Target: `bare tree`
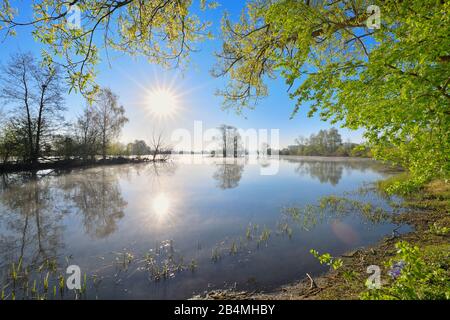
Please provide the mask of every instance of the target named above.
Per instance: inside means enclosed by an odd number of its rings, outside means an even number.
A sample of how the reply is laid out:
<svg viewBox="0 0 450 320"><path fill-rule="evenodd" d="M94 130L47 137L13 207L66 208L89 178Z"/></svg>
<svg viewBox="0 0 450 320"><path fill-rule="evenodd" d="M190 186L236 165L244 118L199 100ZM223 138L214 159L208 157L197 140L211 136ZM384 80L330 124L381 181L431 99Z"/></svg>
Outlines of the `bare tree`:
<svg viewBox="0 0 450 320"><path fill-rule="evenodd" d="M41 155L44 139L49 136L58 120L62 119L61 113L64 109L64 101L62 93L64 89L62 85L62 81L59 69L51 65L44 65L37 63L31 54L27 53L25 54L21 53L11 57L7 65L3 66L0 75L0 98L13 107L12 114L9 121L16 127L17 131L25 132L27 138L23 140L26 160L34 164L37 163Z"/></svg>
<svg viewBox="0 0 450 320"><path fill-rule="evenodd" d="M169 158L171 150L170 146L165 142L162 132L157 133L159 134L153 133L150 143L150 148L152 156L153 161L155 161L157 156L160 155L161 159L162 160L166 160Z"/></svg>
<svg viewBox="0 0 450 320"><path fill-rule="evenodd" d="M57 68L50 66L40 68L36 68L35 71L34 77L36 81L37 91L38 92L37 101L38 110L36 122L35 147L33 160L35 163L41 155L40 153L41 149L41 143L47 130L52 130L50 121L53 119L62 120L61 110L62 112L64 109L63 100L63 88L61 85L62 81L59 70Z"/></svg>
<svg viewBox="0 0 450 320"><path fill-rule="evenodd" d="M32 95L30 86L34 65L33 57L29 54L22 54L17 56L12 57L8 65L2 66L1 77L1 82L0 97L7 103L15 104L16 110L13 110L17 113L25 113L25 121L27 137L25 148L28 159L32 158L33 135L32 128L32 117L31 113Z"/></svg>
<svg viewBox="0 0 450 320"><path fill-rule="evenodd" d="M118 101L118 96L112 92L109 88L103 88L96 97L93 111L95 114L94 118L99 132L102 155L102 159L106 159L107 148L111 141L119 135L124 125L128 120L125 115L125 110L123 106L119 106Z"/></svg>

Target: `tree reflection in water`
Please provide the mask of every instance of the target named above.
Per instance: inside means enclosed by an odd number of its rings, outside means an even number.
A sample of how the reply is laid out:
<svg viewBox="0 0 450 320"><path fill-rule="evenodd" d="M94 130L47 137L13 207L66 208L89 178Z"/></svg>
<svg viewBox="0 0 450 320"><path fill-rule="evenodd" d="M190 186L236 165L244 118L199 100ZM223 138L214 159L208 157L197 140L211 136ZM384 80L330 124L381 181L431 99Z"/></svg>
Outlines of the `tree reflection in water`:
<svg viewBox="0 0 450 320"><path fill-rule="evenodd" d="M2 190L0 197L0 283L7 284L11 277L11 266L21 266L21 270L13 270L14 274L27 269L30 273L34 267L40 267L44 270L50 269L64 245L62 239L64 227L62 223L62 219L66 211L57 206L55 199L58 195L52 191L53 185L51 179L45 178L39 178L35 175L16 175L2 176Z"/></svg>
<svg viewBox="0 0 450 320"><path fill-rule="evenodd" d="M224 257L219 267L231 265L236 261L251 261L249 255L261 249L257 255L269 257L275 250L269 243L279 243L277 236L286 236L296 241L305 237L324 236L338 244L352 245L356 242L364 241L367 222L384 223L389 208L386 204L386 211L377 208L378 204L385 205L370 195L366 197L373 205L332 197L315 205L286 208L279 217L279 207L271 210L271 220L245 216L239 232L235 230L237 224L230 224L227 230L221 220L220 229L224 229L224 236L199 238L196 228L182 235L174 222L175 213L188 211L195 206L185 201L191 193L204 189L204 181L210 182L211 176L218 188L237 191L244 173L245 159L208 159L198 183L191 183L198 171L179 163L130 165L71 170L67 175L50 173L43 177L0 176L0 287L11 284L11 265L21 260L26 268L33 264L35 272L43 265L47 266L29 281L31 286L34 279L42 280L53 267L53 263L45 263L50 259L57 262L57 271L50 271L50 277L54 277L48 295L52 295L52 287L65 272L67 264L79 264L87 274L88 292L92 293L94 286L99 285L99 297L108 297L121 280L124 287L142 282L142 271L147 271L150 282L173 278L180 271L197 270L212 270L210 279L221 277L206 264L215 262ZM296 167L299 174L306 174L323 183L338 185L340 181L348 179L347 172L380 171L372 162L362 160L298 159L284 161L283 171L286 167L292 172ZM291 182L306 187L310 179L284 179L284 175L278 175L267 184L287 181L286 189L280 191L289 190ZM149 233L149 238L157 243L156 248L149 248L147 243L135 245L141 238L140 231ZM213 206L219 197L194 203L201 210L209 211L206 205ZM133 243L120 235L137 230ZM216 225L206 221L198 230L213 230ZM322 229L315 226L330 224L330 235L322 234ZM259 174L257 166L248 168L245 176ZM142 285L142 293L134 293L136 297L142 297L149 293L148 288ZM179 283L185 285L192 280L184 273ZM126 211L143 213L124 220ZM168 241L173 239L180 245L178 253ZM259 167L267 167L272 162L260 160ZM284 198L274 205L291 205ZM212 160L214 164L214 173L208 171ZM73 239L80 239L80 244L68 243ZM154 297L161 297L166 293L156 292ZM346 219L363 224L348 224ZM108 241L92 241L92 239L104 239L109 237ZM180 173L171 178L178 166ZM215 189L216 194L224 195L223 191ZM295 194L287 200L296 201ZM238 210L232 218L244 212ZM62 237L67 229L67 239ZM342 191L340 184L335 191ZM183 195L184 188L191 188ZM319 191L316 197L324 197ZM183 223L190 220L177 219ZM311 235L307 236L305 230L309 230ZM244 197L247 188L242 188Z"/></svg>
<svg viewBox="0 0 450 320"><path fill-rule="evenodd" d="M32 177L18 178L9 185L0 195L0 204L2 208L0 218L0 227L2 231L0 237L0 245L3 262L13 259L23 259L27 258L27 263L39 263L46 259L56 256L58 248L61 244L61 238L63 227L60 222L64 214L64 210L60 210L56 205L54 199L56 195L51 192L51 182L47 179L40 179L33 175ZM9 258L5 260L5 255Z"/></svg>
<svg viewBox="0 0 450 320"><path fill-rule="evenodd" d="M83 218L83 223L86 233L93 238L104 238L115 232L117 228L117 222L124 217L124 210L128 203L123 199L118 181L118 168L104 167L83 171L76 175L65 175L61 185L62 188L65 192L65 197L72 203L73 207ZM125 175L127 172L127 166L120 169Z"/></svg>
<svg viewBox="0 0 450 320"><path fill-rule="evenodd" d="M238 159L222 159L222 162L218 163L215 163L216 167L215 174L214 172L213 177L217 182L217 186L221 189L229 189L237 187L242 176L243 171L245 163Z"/></svg>
<svg viewBox="0 0 450 320"><path fill-rule="evenodd" d="M342 177L344 170L357 170L363 172L369 168L375 169L381 165L370 160L359 159L355 161L348 159L341 160L337 159L330 159L314 157L308 159L300 157L292 158L287 157L282 159L284 159L291 163L297 164L295 172L302 176L304 175L308 175L312 178L317 179L322 183L328 183L334 186L338 184Z"/></svg>
<svg viewBox="0 0 450 320"><path fill-rule="evenodd" d="M149 166L120 166L74 170L60 174L52 171L42 173L1 175L0 180L0 292L6 289L6 298L48 298L53 295L53 286L61 281L61 276L64 282L65 268L73 257L65 256L63 235L65 227L63 219L73 213L80 217L86 234L93 238L106 238L117 230L119 220L123 218L127 203L123 198L119 182L119 177L127 179L142 173L158 182L160 174L166 176L176 171L175 165ZM37 279L38 292L33 293L29 289ZM17 280L11 276L11 270L17 273ZM43 292L43 282L49 283Z"/></svg>

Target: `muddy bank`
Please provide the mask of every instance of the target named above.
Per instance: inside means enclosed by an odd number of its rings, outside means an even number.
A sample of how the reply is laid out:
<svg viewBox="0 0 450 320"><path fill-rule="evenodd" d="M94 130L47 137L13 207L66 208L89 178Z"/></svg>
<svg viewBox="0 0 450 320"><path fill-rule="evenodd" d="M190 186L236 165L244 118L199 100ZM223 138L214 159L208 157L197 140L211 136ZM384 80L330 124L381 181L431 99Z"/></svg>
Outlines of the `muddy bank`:
<svg viewBox="0 0 450 320"><path fill-rule="evenodd" d="M404 198L402 213L393 218L394 222L411 225L414 229L410 232L400 235L395 232L372 246L346 253L340 257L344 262L342 267L337 270L332 270L321 276L312 278L307 275L301 281L284 286L273 292L252 292L225 290L212 291L202 296L196 296L192 299L242 299L295 300L312 299L316 300L325 299L359 299L362 292L367 290L365 283L369 275L366 271L368 266L377 265L381 267L382 285L386 285L389 280L387 274L388 268L384 263L396 255L395 244L400 241L406 241L421 248L434 249L448 252L447 259L450 259L450 234L439 234L432 232L433 226L450 227L450 189L449 184L442 181L434 181L418 192Z"/></svg>

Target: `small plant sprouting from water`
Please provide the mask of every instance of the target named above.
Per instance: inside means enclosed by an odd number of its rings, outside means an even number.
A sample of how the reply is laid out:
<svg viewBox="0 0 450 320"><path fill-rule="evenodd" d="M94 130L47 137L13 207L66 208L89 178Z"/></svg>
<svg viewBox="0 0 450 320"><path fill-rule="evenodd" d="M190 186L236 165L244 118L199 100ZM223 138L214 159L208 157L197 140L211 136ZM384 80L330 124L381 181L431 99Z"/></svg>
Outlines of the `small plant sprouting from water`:
<svg viewBox="0 0 450 320"><path fill-rule="evenodd" d="M31 290L32 296L36 296L37 292L36 284L36 280L33 281L33 286Z"/></svg>
<svg viewBox="0 0 450 320"><path fill-rule="evenodd" d="M193 272L197 269L198 265L196 260L194 259L192 259L189 265L189 269Z"/></svg>
<svg viewBox="0 0 450 320"><path fill-rule="evenodd" d="M388 221L392 215L387 211L380 207L378 207L369 202L355 200L348 198L331 195L329 196L322 197L317 205L312 205L310 204L303 207L287 207L282 210L283 218L282 217L284 223L291 221L304 230L309 231L318 224L330 219L342 218L351 214L358 214L363 217L366 221L373 223L378 223L384 221Z"/></svg>
<svg viewBox="0 0 450 320"><path fill-rule="evenodd" d="M220 249L217 247L216 247L212 249L211 259L213 262L217 262L219 261L221 257L220 253Z"/></svg>
<svg viewBox="0 0 450 320"><path fill-rule="evenodd" d="M197 263L195 259L191 259L190 263L185 263L184 257L179 254L175 248L172 240L166 240L158 243L154 249L151 249L146 253L141 261L137 261L137 264L142 266L138 267L138 270L145 270L148 272L150 281L158 281L175 277L176 274L185 270L195 271L197 268Z"/></svg>
<svg viewBox="0 0 450 320"><path fill-rule="evenodd" d="M126 271L132 263L134 260L134 256L132 252L126 250L126 249L122 252L114 252L115 256L116 255L115 259L116 265L121 271Z"/></svg>
<svg viewBox="0 0 450 320"><path fill-rule="evenodd" d="M247 240L251 240L252 236L252 229L250 224L248 227L247 225L246 232L246 238Z"/></svg>
<svg viewBox="0 0 450 320"><path fill-rule="evenodd" d="M257 234L257 232L259 228L260 227L256 224L252 225L254 224L249 223L249 224L246 229L245 238L248 240L246 241L251 241Z"/></svg>
<svg viewBox="0 0 450 320"><path fill-rule="evenodd" d="M58 283L59 287L60 296L63 297L63 295L65 287L65 279L63 275L60 275L58 279Z"/></svg>
<svg viewBox="0 0 450 320"><path fill-rule="evenodd" d="M230 249L230 254L233 255L237 254L238 252L238 247L236 243L236 241L232 241L232 243Z"/></svg>
<svg viewBox="0 0 450 320"><path fill-rule="evenodd" d="M289 239L291 239L293 234L293 230L289 225L289 224L285 222L286 223L279 223L278 227L279 231L281 234L285 234L287 235Z"/></svg>
<svg viewBox="0 0 450 320"><path fill-rule="evenodd" d="M56 299L58 295L63 299L66 293L65 279L63 275L66 269L58 265L57 259L47 259L27 265L23 259L19 258L18 262L12 262L9 266L6 278L2 280L7 282L1 286L1 296L3 300L28 299L40 300L51 299Z"/></svg>
<svg viewBox="0 0 450 320"><path fill-rule="evenodd" d="M82 294L86 293L87 287L87 275L85 272L83 278L83 283L81 289L81 294Z"/></svg>
<svg viewBox="0 0 450 320"><path fill-rule="evenodd" d="M48 283L49 276L49 272L47 272L46 276L45 276L43 284L44 288L44 292L47 292L48 291L48 287L49 281Z"/></svg>
<svg viewBox="0 0 450 320"><path fill-rule="evenodd" d="M343 197L333 196L328 196L320 199L320 203L319 207L323 210L327 210L336 214L339 216L344 216L350 213L354 212L362 214L363 217L370 222L375 223L381 222L389 219L390 215L387 211L380 207L375 207L372 203L368 202L359 201Z"/></svg>
<svg viewBox="0 0 450 320"><path fill-rule="evenodd" d="M263 243L267 245L267 243L270 237L271 233L270 229L269 229L266 227L264 227L264 228L258 239L257 246L258 244L258 248Z"/></svg>

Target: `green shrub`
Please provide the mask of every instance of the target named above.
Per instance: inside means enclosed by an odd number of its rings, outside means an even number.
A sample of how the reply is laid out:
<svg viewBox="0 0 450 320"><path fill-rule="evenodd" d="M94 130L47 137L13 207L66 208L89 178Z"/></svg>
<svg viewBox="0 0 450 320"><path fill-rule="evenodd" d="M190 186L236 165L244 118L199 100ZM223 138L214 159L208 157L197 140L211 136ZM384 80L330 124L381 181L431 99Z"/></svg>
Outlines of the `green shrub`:
<svg viewBox="0 0 450 320"><path fill-rule="evenodd" d="M365 300L413 300L450 299L450 274L449 267L450 245L438 246L434 246L422 251L417 247L403 241L396 244L396 248L398 249L396 257L388 262L386 266L391 267L390 273L393 279L389 285L382 286L380 289L370 289L362 294L361 298Z"/></svg>
<svg viewBox="0 0 450 320"><path fill-rule="evenodd" d="M314 256L319 260L320 264L324 264L329 266L336 270L342 267L343 263L342 259L337 259L333 257L328 253L327 253L320 255L319 252L311 248L310 253Z"/></svg>

